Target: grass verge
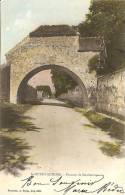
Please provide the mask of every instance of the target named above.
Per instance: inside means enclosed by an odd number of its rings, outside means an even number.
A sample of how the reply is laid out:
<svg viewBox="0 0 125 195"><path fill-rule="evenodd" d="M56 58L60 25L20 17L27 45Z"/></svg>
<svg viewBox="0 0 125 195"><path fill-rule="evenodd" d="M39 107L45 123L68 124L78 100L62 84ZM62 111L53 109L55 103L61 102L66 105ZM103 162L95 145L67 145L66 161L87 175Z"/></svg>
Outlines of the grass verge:
<svg viewBox="0 0 125 195"><path fill-rule="evenodd" d="M101 141L99 143L101 151L105 154L112 157L115 156L117 156L121 154L121 144L117 143L113 143Z"/></svg>
<svg viewBox="0 0 125 195"><path fill-rule="evenodd" d="M104 116L99 113L96 112L96 111L89 109L85 108L87 109L81 108L75 108L76 111L81 113L85 116L96 126L100 128L102 129L100 130L107 132L110 136L119 140L124 141L125 137L125 125L119 122L114 120L114 119Z"/></svg>

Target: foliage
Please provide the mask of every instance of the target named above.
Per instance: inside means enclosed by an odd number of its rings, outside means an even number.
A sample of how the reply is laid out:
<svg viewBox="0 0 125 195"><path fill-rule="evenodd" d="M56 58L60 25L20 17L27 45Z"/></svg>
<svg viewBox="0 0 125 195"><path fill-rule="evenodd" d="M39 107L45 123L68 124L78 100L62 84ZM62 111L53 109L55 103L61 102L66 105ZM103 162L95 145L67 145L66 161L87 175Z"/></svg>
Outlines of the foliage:
<svg viewBox="0 0 125 195"><path fill-rule="evenodd" d="M44 94L47 95L51 96L52 94L50 86L42 85L38 86L35 88L39 91L43 91Z"/></svg>
<svg viewBox="0 0 125 195"><path fill-rule="evenodd" d="M99 55L96 55L94 56L90 59L88 64L89 68L89 71L92 72L92 71L97 69L98 72L98 68L100 64L99 63Z"/></svg>
<svg viewBox="0 0 125 195"><path fill-rule="evenodd" d="M121 141L124 141L125 125L117 121L112 119L112 118L107 117L95 111L88 109L77 109L75 110L81 113L87 117L93 124L100 128L101 128L101 130L106 132L112 137L117 139Z"/></svg>
<svg viewBox="0 0 125 195"><path fill-rule="evenodd" d="M80 24L79 26L79 30L82 36L92 37L94 36L104 38L107 51L107 59L106 63L109 65L105 67L104 68L108 70L106 71L102 69L101 75L102 73L103 75L103 71L108 72L108 71L112 71L119 68L124 66L125 68L125 53L121 46L122 39L120 33L124 33L125 19L125 1L121 0L93 0L90 7L89 12L86 16L86 21ZM95 66L96 70L98 69Z"/></svg>
<svg viewBox="0 0 125 195"><path fill-rule="evenodd" d="M63 71L62 71L58 69L53 69L51 70L52 76L52 81L54 84L56 93L55 96L57 97L63 93L67 93L69 91L67 90L74 89L77 85L76 81L73 80L73 78Z"/></svg>

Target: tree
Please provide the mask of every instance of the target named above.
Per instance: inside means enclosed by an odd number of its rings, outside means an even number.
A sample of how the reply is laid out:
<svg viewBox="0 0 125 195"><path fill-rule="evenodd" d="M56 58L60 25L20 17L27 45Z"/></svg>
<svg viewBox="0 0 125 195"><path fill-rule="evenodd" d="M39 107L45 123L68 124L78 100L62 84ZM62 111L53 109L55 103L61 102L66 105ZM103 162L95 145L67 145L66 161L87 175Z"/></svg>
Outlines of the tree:
<svg viewBox="0 0 125 195"><path fill-rule="evenodd" d="M52 94L50 86L46 85L39 85L41 86L37 86L36 89L38 91L42 91L43 92L43 96L48 96L46 95L51 96Z"/></svg>
<svg viewBox="0 0 125 195"><path fill-rule="evenodd" d="M63 93L67 93L69 91L67 90L73 89L79 84L75 83L77 82L73 80L73 78L63 71L62 71L58 69L55 68L51 70L52 77L52 81L54 84L56 93L55 94L56 98L57 97Z"/></svg>
<svg viewBox="0 0 125 195"><path fill-rule="evenodd" d="M123 33L125 33L125 28L124 30L125 22L125 1L123 0L93 0L95 1L91 1L91 6L90 4L89 12L86 16L86 18L85 22L81 23L79 26L79 30L82 36L97 37L105 38L104 39L106 45L107 53L107 60L106 62L108 66L105 66L102 73L118 69L119 68L124 66L125 68L125 54L123 50L122 49L122 53L120 53L119 48L121 51L121 39L123 39L122 34Z"/></svg>

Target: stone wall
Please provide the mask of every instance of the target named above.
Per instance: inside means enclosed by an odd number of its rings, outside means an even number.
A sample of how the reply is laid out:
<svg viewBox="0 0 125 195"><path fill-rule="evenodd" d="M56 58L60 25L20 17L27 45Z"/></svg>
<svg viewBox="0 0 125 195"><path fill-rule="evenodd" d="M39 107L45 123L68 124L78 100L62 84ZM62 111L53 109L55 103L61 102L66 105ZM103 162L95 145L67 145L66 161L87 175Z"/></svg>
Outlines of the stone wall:
<svg viewBox="0 0 125 195"><path fill-rule="evenodd" d="M36 100L37 98L37 93L36 89L29 85L27 85L26 84L25 89L22 94L23 96L23 100L25 100L21 103L30 103Z"/></svg>
<svg viewBox="0 0 125 195"><path fill-rule="evenodd" d="M0 68L0 101L9 101L10 95L10 66L5 65L1 65Z"/></svg>
<svg viewBox="0 0 125 195"><path fill-rule="evenodd" d="M99 38L95 37L80 37L79 42L79 50L80 52L89 51L101 51L103 49L104 45L103 40Z"/></svg>
<svg viewBox="0 0 125 195"><path fill-rule="evenodd" d="M97 91L97 103L98 101L97 107L99 111L106 112L123 116L125 116L125 69L121 69L121 70L115 72L111 74L106 75L98 78Z"/></svg>
<svg viewBox="0 0 125 195"><path fill-rule="evenodd" d="M7 59L7 61L11 64L10 83L10 101L14 103L18 102L17 101L17 93L19 86L21 82L27 74L38 67L42 66L46 66L53 64L58 65L64 67L68 69L74 73L80 78L84 85L87 91L90 87L96 88L97 80L95 73L89 73L88 63L91 58L98 53L96 52L78 52L79 50L79 36L67 36L45 37L30 37L28 36L19 44L14 48L6 55Z"/></svg>

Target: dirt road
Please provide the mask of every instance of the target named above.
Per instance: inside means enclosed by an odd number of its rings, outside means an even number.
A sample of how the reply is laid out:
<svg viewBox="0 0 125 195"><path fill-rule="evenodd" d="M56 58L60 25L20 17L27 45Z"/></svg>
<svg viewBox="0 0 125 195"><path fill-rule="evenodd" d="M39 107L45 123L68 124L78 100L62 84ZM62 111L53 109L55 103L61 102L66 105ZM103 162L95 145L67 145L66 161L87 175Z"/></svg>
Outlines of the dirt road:
<svg viewBox="0 0 125 195"><path fill-rule="evenodd" d="M111 142L115 141L104 132L97 128L93 126L89 120L85 117L71 108L64 107L64 105L60 106L44 105L40 105L34 106L24 115L31 117L31 122L39 128L39 132L35 131L26 132L25 134L21 132L20 136L25 139L32 148L29 152L31 162L36 163L29 166L26 170L21 172L21 178L23 178L27 175L32 172L36 172L67 173L81 173L100 174L104 174L107 179L115 181L119 181L121 185L124 183L125 179L123 171L125 163L125 158L110 157L102 153L99 146L99 141L106 141ZM4 185L6 180L12 187L16 181L13 176L9 175L7 176L3 173L2 177L5 177Z"/></svg>
<svg viewBox="0 0 125 195"><path fill-rule="evenodd" d="M81 115L81 114L70 108L54 106L43 105L41 106L36 106L32 108L32 113L31 110L25 114L30 116L32 118L32 122L38 127L40 132L29 132L25 134L25 138L29 143L29 145L34 146L31 152L32 160L37 163L43 170L50 171L79 171L88 170L92 171L97 170L106 170L109 165L109 167L116 162L120 162L117 158L108 156L103 154L99 147L99 141L106 141L110 142L115 141L106 134L106 133L95 127L91 123L87 118Z"/></svg>

